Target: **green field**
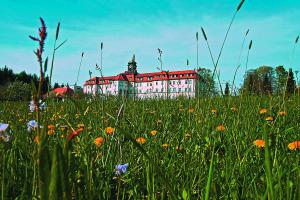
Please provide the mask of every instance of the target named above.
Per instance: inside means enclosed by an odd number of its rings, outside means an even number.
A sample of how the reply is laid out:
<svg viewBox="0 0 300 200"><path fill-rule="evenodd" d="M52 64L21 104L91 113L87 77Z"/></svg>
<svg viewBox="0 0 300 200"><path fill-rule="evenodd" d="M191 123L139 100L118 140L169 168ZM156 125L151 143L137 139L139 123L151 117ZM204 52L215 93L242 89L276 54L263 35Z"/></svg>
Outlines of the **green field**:
<svg viewBox="0 0 300 200"><path fill-rule="evenodd" d="M300 96L291 97L282 103L282 97L251 97L247 96L205 99L152 100L138 101L111 98L103 102L99 99L80 99L61 101L48 99L47 109L41 113L41 135L42 139L37 138L37 130L27 131L27 122L35 118L35 113L29 113L28 102L0 102L0 123L8 123L9 127L6 133L14 137L10 142L0 141L0 161L1 199L165 199L300 199L300 155L299 147L293 150L289 144L300 139ZM126 173L116 176L116 165L129 163ZM80 127L82 131L71 140L67 140L68 135ZM254 140L262 139L266 142L260 147L254 145ZM107 127L112 127L113 133L108 134ZM259 113L263 108L268 110L264 113ZM98 137L98 146L94 143Z"/></svg>

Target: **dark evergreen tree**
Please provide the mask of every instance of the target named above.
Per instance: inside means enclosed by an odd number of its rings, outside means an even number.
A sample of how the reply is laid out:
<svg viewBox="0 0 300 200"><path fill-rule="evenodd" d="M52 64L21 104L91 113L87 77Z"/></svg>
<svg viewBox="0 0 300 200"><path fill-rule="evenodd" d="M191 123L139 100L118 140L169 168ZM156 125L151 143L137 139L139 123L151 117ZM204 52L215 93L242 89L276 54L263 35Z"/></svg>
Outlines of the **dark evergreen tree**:
<svg viewBox="0 0 300 200"><path fill-rule="evenodd" d="M296 86L296 85L292 69L290 67L288 74L287 82L286 87L286 94L289 95L293 94L295 92Z"/></svg>
<svg viewBox="0 0 300 200"><path fill-rule="evenodd" d="M226 82L225 91L225 96L229 96L229 92L230 94L229 89L229 84L230 83Z"/></svg>

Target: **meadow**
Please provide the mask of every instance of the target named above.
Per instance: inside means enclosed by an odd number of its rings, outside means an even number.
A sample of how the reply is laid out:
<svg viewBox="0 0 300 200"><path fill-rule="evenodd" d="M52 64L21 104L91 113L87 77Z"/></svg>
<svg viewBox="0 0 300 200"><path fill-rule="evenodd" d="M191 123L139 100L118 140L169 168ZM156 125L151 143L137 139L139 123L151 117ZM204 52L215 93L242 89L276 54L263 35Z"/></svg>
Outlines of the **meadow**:
<svg viewBox="0 0 300 200"><path fill-rule="evenodd" d="M159 100L134 100L119 98L111 98L103 100L98 97L82 99L67 99L63 101L47 98L45 110L40 112L40 137L35 126L29 132L27 123L35 118L37 112L30 112L28 102L0 102L0 122L9 124L6 133L12 137L8 141L0 140L0 161L1 199L300 199L300 193L300 144L294 142L300 140L300 96L289 97L283 102L281 97L238 96L240 97L224 97L193 99Z"/></svg>

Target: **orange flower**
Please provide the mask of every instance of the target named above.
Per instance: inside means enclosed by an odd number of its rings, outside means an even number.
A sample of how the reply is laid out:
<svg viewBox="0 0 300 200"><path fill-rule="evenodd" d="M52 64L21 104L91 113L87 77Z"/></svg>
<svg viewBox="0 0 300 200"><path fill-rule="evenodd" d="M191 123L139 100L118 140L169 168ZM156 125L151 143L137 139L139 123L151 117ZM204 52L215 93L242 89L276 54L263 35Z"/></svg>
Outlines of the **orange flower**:
<svg viewBox="0 0 300 200"><path fill-rule="evenodd" d="M110 127L106 127L105 131L106 133L106 134L110 135L114 133L115 129L115 128Z"/></svg>
<svg viewBox="0 0 300 200"><path fill-rule="evenodd" d="M157 132L156 130L152 130L150 133L151 136L154 136L158 133Z"/></svg>
<svg viewBox="0 0 300 200"><path fill-rule="evenodd" d="M211 112L213 114L217 114L217 109L212 109Z"/></svg>
<svg viewBox="0 0 300 200"><path fill-rule="evenodd" d="M48 129L51 129L49 130L55 129L55 126L51 124L49 126L48 124Z"/></svg>
<svg viewBox="0 0 300 200"><path fill-rule="evenodd" d="M260 109L259 113L262 114L264 114L268 112L268 110L264 108Z"/></svg>
<svg viewBox="0 0 300 200"><path fill-rule="evenodd" d="M104 142L104 138L102 137L98 137L94 140L94 145L95 143L96 147L100 147L103 143Z"/></svg>
<svg viewBox="0 0 300 200"><path fill-rule="evenodd" d="M217 131L224 131L225 130L225 126L221 124L222 125L218 125L216 128Z"/></svg>
<svg viewBox="0 0 300 200"><path fill-rule="evenodd" d="M165 143L161 145L163 146L162 147L165 149L167 149L169 146L170 145Z"/></svg>
<svg viewBox="0 0 300 200"><path fill-rule="evenodd" d="M264 119L267 121L273 121L273 117L271 116L269 116Z"/></svg>
<svg viewBox="0 0 300 200"><path fill-rule="evenodd" d="M299 141L295 141L291 143L288 144L288 148L291 150L293 150L300 149L300 139Z"/></svg>
<svg viewBox="0 0 300 200"><path fill-rule="evenodd" d="M261 139L257 139L259 140L255 140L253 143L256 147L260 148L264 148L265 146L265 141Z"/></svg>
<svg viewBox="0 0 300 200"><path fill-rule="evenodd" d="M287 113L285 111L281 111L277 113L279 114L277 115L281 116L285 116Z"/></svg>
<svg viewBox="0 0 300 200"><path fill-rule="evenodd" d="M138 137L137 139L136 137L136 142L140 144L144 144L146 141L147 140L143 137Z"/></svg>

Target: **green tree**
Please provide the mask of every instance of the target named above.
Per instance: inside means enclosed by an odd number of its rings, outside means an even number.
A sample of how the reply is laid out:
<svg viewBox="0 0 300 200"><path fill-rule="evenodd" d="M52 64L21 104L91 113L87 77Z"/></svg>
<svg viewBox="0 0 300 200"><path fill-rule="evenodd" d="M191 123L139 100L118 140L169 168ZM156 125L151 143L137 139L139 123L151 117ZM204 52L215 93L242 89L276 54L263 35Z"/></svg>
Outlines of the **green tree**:
<svg viewBox="0 0 300 200"><path fill-rule="evenodd" d="M282 94L286 91L284 91L286 82L287 81L288 73L283 66L278 66L278 68L277 66L275 70L276 76L276 80L275 93L278 95Z"/></svg>
<svg viewBox="0 0 300 200"><path fill-rule="evenodd" d="M212 76L212 74L211 70L204 68L198 68L197 71L198 75L201 77L200 80L197 85L197 93L199 97L203 97L214 96L218 94L218 93L217 89L216 84Z"/></svg>
<svg viewBox="0 0 300 200"><path fill-rule="evenodd" d="M27 101L31 99L31 93L32 89L30 84L19 81L15 81L15 82L9 84L6 90L6 100L17 100L17 101L21 100L25 100Z"/></svg>

